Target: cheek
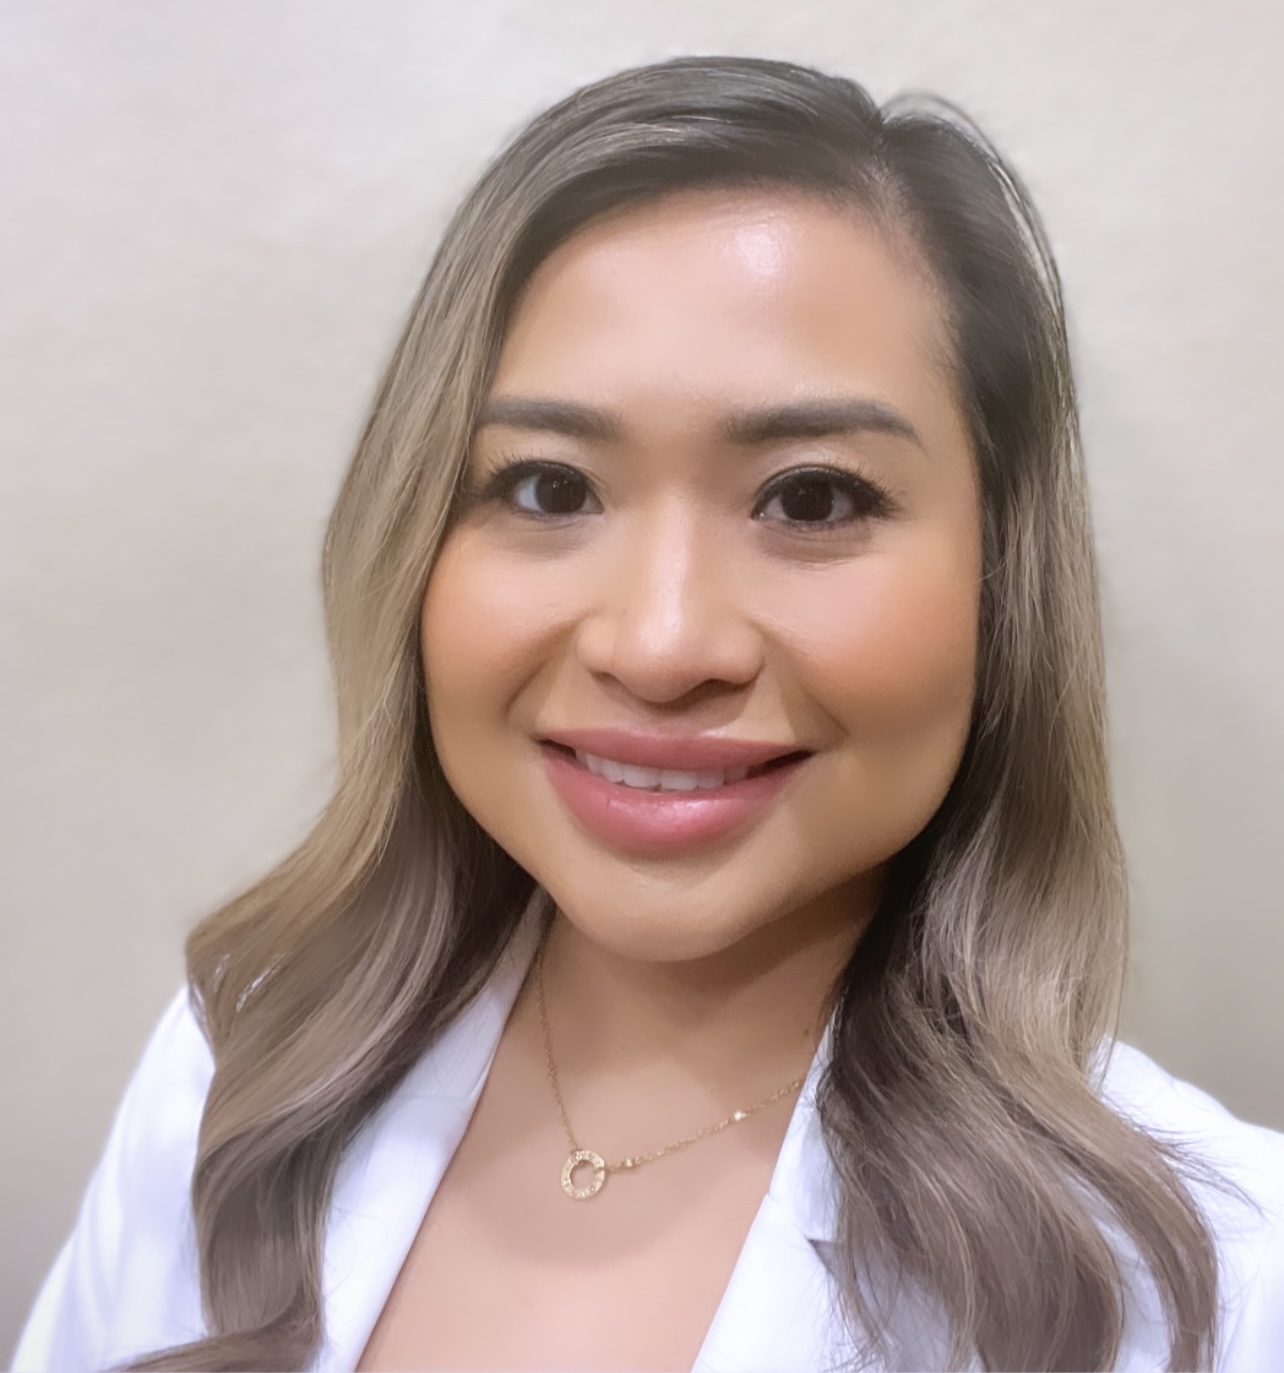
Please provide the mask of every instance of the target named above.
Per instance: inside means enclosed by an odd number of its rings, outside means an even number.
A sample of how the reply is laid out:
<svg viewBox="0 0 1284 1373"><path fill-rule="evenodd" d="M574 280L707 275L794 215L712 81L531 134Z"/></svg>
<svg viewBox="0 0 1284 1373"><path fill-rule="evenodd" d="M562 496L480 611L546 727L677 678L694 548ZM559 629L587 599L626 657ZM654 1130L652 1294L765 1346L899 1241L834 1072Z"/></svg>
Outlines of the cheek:
<svg viewBox="0 0 1284 1373"><path fill-rule="evenodd" d="M440 552L426 590L421 617L421 642L430 721L437 751L449 773L452 753L470 744L479 724L493 711L495 697L509 673L515 649L512 578L494 570L478 553L465 532L449 536Z"/></svg>
<svg viewBox="0 0 1284 1373"><path fill-rule="evenodd" d="M974 702L979 604L979 568L968 549L963 557L907 548L904 556L888 556L840 570L805 602L806 613L794 619L789 637L809 695L825 710L849 745L840 754L851 785L892 812L904 810L906 824L915 829L933 814L954 776L969 731Z"/></svg>
<svg viewBox="0 0 1284 1373"><path fill-rule="evenodd" d="M553 593L522 558L465 526L451 533L441 548L426 590L421 615L421 643L429 716L436 751L449 778L471 784L494 750L504 747L499 727L508 725L508 711L541 663L548 661L564 610L548 600Z"/></svg>
<svg viewBox="0 0 1284 1373"><path fill-rule="evenodd" d="M942 576L942 570L922 562L885 570L882 576L868 578L853 600L849 635L844 636L840 665L846 682L850 682L854 732L859 736L866 725L878 733L896 734L898 725L910 731L939 719L945 724L970 718L974 692L979 604L977 579L956 572Z"/></svg>

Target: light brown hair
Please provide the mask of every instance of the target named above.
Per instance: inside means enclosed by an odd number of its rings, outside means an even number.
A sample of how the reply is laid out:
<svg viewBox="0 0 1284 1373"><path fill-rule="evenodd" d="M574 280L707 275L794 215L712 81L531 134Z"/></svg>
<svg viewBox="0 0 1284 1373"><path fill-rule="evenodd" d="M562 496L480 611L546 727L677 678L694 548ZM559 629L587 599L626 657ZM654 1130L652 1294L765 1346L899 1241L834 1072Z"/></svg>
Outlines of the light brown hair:
<svg viewBox="0 0 1284 1373"><path fill-rule="evenodd" d="M452 218L383 380L327 532L323 579L339 708L340 762L336 793L310 837L267 878L201 923L188 941L188 973L217 1065L202 1122L192 1193L209 1338L138 1364L179 1369L304 1368L323 1337L321 1262L328 1201L338 1162L354 1133L484 983L532 890L532 881L461 808L436 763L426 713L417 625L426 582L454 509L473 425L518 291L550 250L599 214L687 187L789 187L856 209L912 244L940 287L982 492L984 569L976 711L964 758L949 794L926 830L895 860L886 898L839 984L820 1116L839 1184L843 1306L859 1341L879 1344L884 1301L913 1286L945 1314L954 1366L978 1357L986 1368L1103 1369L1113 1365L1122 1337L1125 1282L1102 1221L1126 1234L1148 1267L1169 1318L1172 1367L1208 1365L1216 1336L1216 1258L1176 1153L1108 1110L1094 1090L1094 1053L1112 1034L1126 958L1126 890L1106 767L1100 615L1059 280L1038 218L1017 176L957 111L923 99L878 107L855 82L786 63L710 56L630 70L581 90L534 120L491 165Z"/></svg>

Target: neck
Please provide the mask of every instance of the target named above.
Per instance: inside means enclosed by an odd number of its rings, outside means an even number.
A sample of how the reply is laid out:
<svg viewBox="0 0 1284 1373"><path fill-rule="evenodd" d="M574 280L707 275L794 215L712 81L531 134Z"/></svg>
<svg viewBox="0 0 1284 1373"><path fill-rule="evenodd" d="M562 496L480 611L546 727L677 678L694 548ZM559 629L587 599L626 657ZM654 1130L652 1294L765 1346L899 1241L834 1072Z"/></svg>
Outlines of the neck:
<svg viewBox="0 0 1284 1373"><path fill-rule="evenodd" d="M716 954L676 963L624 957L595 943L559 910L547 936L543 972L550 1030L558 1073L569 1081L630 1083L644 1100L673 1091L718 1097L733 1108L806 1073L828 1018L834 985L871 918L879 883L870 879L773 920Z"/></svg>

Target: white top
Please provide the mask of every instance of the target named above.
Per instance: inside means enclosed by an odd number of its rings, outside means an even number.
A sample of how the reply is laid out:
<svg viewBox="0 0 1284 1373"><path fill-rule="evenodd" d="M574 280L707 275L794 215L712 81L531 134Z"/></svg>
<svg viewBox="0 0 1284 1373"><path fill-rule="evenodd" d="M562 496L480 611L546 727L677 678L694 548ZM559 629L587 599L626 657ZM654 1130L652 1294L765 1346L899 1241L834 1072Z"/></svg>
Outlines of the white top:
<svg viewBox="0 0 1284 1373"><path fill-rule="evenodd" d="M98 1370L204 1335L189 1189L200 1117L212 1071L211 1055L183 991L161 1018L123 1100L74 1227L40 1292L14 1357L15 1372ZM478 998L422 1059L360 1132L339 1169L326 1231L324 1268L325 1342L312 1368L330 1373L354 1368L481 1092L504 1026L533 954L537 924L526 921ZM825 1048L822 1044L792 1116L776 1167L695 1364L700 1373L826 1369L855 1357L836 1312L824 1253L835 1232L830 1170L814 1099ZM1102 1093L1113 1106L1150 1130L1187 1139L1257 1202L1253 1208L1202 1189L1197 1194L1218 1241L1225 1304L1217 1367L1250 1373L1284 1370L1284 1136L1238 1121L1205 1093L1170 1077L1139 1051L1117 1044L1107 1067ZM1118 1370L1156 1370L1166 1367L1167 1339L1158 1300L1149 1280L1133 1279ZM939 1367L943 1348L931 1311L904 1307L892 1319L893 1369Z"/></svg>

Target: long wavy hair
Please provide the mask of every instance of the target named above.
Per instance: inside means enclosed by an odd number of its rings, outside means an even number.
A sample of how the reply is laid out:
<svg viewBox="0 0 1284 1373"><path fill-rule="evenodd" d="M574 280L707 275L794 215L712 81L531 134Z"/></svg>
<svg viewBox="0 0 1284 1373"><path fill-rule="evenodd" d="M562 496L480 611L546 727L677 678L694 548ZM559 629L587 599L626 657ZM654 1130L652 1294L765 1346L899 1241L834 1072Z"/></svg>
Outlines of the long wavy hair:
<svg viewBox="0 0 1284 1373"><path fill-rule="evenodd" d="M336 792L309 837L275 871L197 926L187 944L188 975L216 1065L201 1125L192 1192L208 1338L140 1360L138 1367L291 1370L309 1365L324 1334L320 1263L335 1171L352 1136L486 981L535 886L460 805L443 776L430 739L418 628L426 584L456 508L471 433L518 293L550 250L600 214L687 188L783 187L854 209L913 243L940 287L951 331L957 391L969 428L983 503L983 575L975 713L961 768L936 816L895 861L883 905L837 984L830 1060L818 1101L839 1186L841 1314L866 1349L882 1340L888 1300L911 1287L943 1313L950 1367L977 1360L988 1369L1108 1369L1120 1351L1127 1289L1111 1231L1136 1247L1167 1313L1172 1368L1208 1365L1216 1345L1216 1253L1178 1155L1111 1111L1098 1096L1096 1051L1113 1035L1126 959L1126 888L1109 787L1096 578L1059 279L1038 217L1018 177L960 112L926 97L878 105L854 82L782 61L698 56L629 70L582 89L533 120L491 164L452 218L384 376L327 530L323 581L340 725Z"/></svg>

